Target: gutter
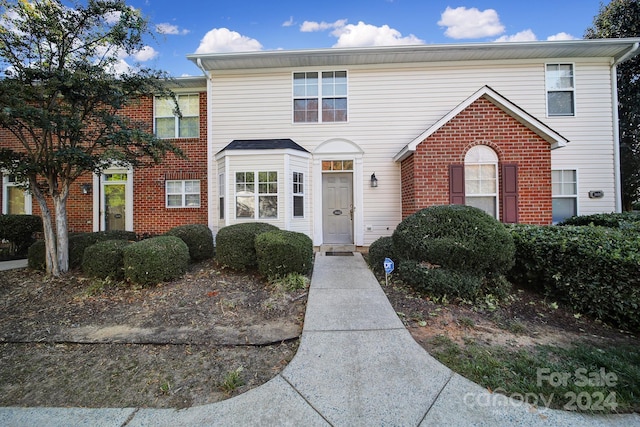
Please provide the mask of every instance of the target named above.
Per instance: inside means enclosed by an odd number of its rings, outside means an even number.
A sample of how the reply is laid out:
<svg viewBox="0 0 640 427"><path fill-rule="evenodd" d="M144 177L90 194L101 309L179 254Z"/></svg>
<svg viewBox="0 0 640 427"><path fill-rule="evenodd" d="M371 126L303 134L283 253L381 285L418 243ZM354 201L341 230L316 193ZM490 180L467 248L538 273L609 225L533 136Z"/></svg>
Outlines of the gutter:
<svg viewBox="0 0 640 427"><path fill-rule="evenodd" d="M640 47L640 43L635 42L629 50L619 58L612 61L611 68L611 83L613 99L613 127L614 149L614 175L615 197L615 212L622 212L622 183L620 157L620 142L619 119L618 87L617 82L617 65L629 59L637 54Z"/></svg>
<svg viewBox="0 0 640 427"><path fill-rule="evenodd" d="M206 83L207 87L206 91L207 103L206 117L207 127L207 199L208 207L207 218L208 226L212 231L215 237L217 233L218 225L216 221L215 203L215 194L216 190L215 181L218 177L215 173L215 167L213 145L213 131L212 127L211 114L213 106L211 93L213 92L211 77L210 73L204 68L201 58L197 58L196 63L197 67L201 69L206 79Z"/></svg>

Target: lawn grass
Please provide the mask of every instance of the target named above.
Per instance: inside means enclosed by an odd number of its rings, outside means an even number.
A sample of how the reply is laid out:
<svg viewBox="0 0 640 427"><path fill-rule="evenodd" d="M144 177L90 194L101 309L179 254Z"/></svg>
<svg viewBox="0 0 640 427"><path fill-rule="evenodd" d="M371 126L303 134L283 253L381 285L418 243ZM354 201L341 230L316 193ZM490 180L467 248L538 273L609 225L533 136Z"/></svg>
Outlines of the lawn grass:
<svg viewBox="0 0 640 427"><path fill-rule="evenodd" d="M584 343L578 343L569 349L546 345L539 345L533 348L512 350L502 347L480 345L469 340L463 347L442 335L430 341L434 348L430 353L448 367L463 376L491 390L516 398L526 397L527 402L552 408L596 414L640 412L640 349L632 346L612 346L603 348Z"/></svg>

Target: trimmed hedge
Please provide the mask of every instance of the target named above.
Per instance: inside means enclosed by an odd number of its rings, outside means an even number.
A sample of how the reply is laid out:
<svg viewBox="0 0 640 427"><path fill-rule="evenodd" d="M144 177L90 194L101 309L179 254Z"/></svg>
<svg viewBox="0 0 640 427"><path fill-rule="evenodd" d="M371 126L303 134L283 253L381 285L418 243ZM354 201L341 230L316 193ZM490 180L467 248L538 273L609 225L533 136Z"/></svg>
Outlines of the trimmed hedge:
<svg viewBox="0 0 640 427"><path fill-rule="evenodd" d="M373 271L380 274L384 273L384 268L383 263L386 258L391 258L395 263L398 259L395 254L393 246L393 241L391 236L386 236L377 239L369 246L367 259L370 267Z"/></svg>
<svg viewBox="0 0 640 427"><path fill-rule="evenodd" d="M515 248L512 237L504 225L480 209L459 205L433 206L419 211L404 219L395 230L390 241L386 238L380 239L370 247L369 261L375 271L381 271L383 258L387 256L395 257L397 273L401 280L420 293L438 297L445 296L473 301L484 296L490 295L503 300L508 294L511 285L504 276L514 263Z"/></svg>
<svg viewBox="0 0 640 427"><path fill-rule="evenodd" d="M278 228L270 224L257 222L230 225L219 230L216 236L216 258L218 262L233 269L241 271L257 267L257 259L255 245L255 240L257 236L265 232L279 230Z"/></svg>
<svg viewBox="0 0 640 427"><path fill-rule="evenodd" d="M81 267L85 251L88 247L100 242L108 240L119 240L136 241L136 235L133 231L115 230L105 231L86 233L69 233L69 268ZM28 266L33 269L42 270L46 270L45 251L45 245L43 240L39 240L29 247L28 256Z"/></svg>
<svg viewBox="0 0 640 427"><path fill-rule="evenodd" d="M595 214L582 216L576 216L569 218L558 224L561 226L569 225L578 226L589 226L587 225L600 226L614 228L627 228L631 227L635 228L640 227L640 214L635 212L623 212L621 213Z"/></svg>
<svg viewBox="0 0 640 427"><path fill-rule="evenodd" d="M434 206L423 209L404 219L398 226L392 236L394 250L400 259L411 259L454 270L481 275L506 273L514 263L515 248L512 237L503 224L480 209L462 205L448 205L444 206Z"/></svg>
<svg viewBox="0 0 640 427"><path fill-rule="evenodd" d="M27 256L28 268L36 270L46 271L46 249L44 240L38 240L28 247Z"/></svg>
<svg viewBox="0 0 640 427"><path fill-rule="evenodd" d="M208 226L201 224L189 224L175 227L166 232L165 235L176 236L183 240L187 245L189 249L189 253L192 261L196 262L212 258L214 255L214 250L213 235Z"/></svg>
<svg viewBox="0 0 640 427"><path fill-rule="evenodd" d="M183 275L189 265L189 249L182 239L175 236L159 236L134 243L123 248L123 261L125 278L136 284L149 285L178 278Z"/></svg>
<svg viewBox="0 0 640 427"><path fill-rule="evenodd" d="M13 244L15 248L15 255L20 256L27 255L29 247L36 241L34 234L43 230L43 226L41 217L32 215L9 215L0 215L0 239L7 240Z"/></svg>
<svg viewBox="0 0 640 427"><path fill-rule="evenodd" d="M255 239L255 245L258 270L264 275L270 279L281 278L291 273L307 274L311 269L313 261L313 244L311 239L305 234L296 232L281 230L274 230L257 235Z"/></svg>
<svg viewBox="0 0 640 427"><path fill-rule="evenodd" d="M84 273L90 276L104 279L110 277L115 280L120 280L124 279L124 269L123 254L124 248L133 243L126 240L108 240L99 242L86 248L84 254L82 264L82 269Z"/></svg>
<svg viewBox="0 0 640 427"><path fill-rule="evenodd" d="M85 250L96 243L108 240L119 240L136 241L136 235L133 231L115 230L110 231L103 231L87 233L70 233L69 238L69 268L75 268L81 266Z"/></svg>
<svg viewBox="0 0 640 427"><path fill-rule="evenodd" d="M585 314L620 327L640 331L640 243L640 234L613 228L586 226L538 226L512 225L510 229L517 247L516 262L509 275L512 281L525 285L569 306L577 313Z"/></svg>

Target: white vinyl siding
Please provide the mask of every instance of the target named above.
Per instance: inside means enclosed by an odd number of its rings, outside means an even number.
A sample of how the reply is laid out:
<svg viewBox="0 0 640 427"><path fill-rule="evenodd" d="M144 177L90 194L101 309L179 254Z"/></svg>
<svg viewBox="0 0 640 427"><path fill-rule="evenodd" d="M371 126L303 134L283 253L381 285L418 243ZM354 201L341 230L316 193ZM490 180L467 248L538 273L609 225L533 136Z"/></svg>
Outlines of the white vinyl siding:
<svg viewBox="0 0 640 427"><path fill-rule="evenodd" d="M615 210L613 164L613 126L610 67L607 60L574 59L575 83L581 95L575 98L580 115L573 117L559 116L547 118L545 71L546 60L487 61L472 64L466 63L364 65L348 67L349 121L338 128L319 124L292 125L292 69L256 70L236 74L232 71L219 71L212 77L216 95L211 94L211 120L216 126L212 139L212 152L219 152L233 139L259 139L276 135L286 135L312 153L322 145L338 139L351 142L363 152L360 177L366 185L354 188L354 193L362 198L362 203L356 205L356 214L362 214L362 222L355 231L363 234L358 244L368 245L379 237L391 234L401 220L400 165L391 160L403 147L483 86L487 85L568 139L570 144L551 152L553 169L580 169L580 187L589 190L602 190L605 195L602 199L589 199L581 192L578 196L581 215L587 212L610 212ZM313 157L305 188L309 226L322 220L315 213L316 192L320 184L315 181L315 170L322 167ZM252 159L253 170L264 170L264 165L279 164L283 161L264 156ZM374 171L378 180L378 188L371 188L367 181ZM350 158L336 152L333 159ZM302 232L311 235L310 227Z"/></svg>

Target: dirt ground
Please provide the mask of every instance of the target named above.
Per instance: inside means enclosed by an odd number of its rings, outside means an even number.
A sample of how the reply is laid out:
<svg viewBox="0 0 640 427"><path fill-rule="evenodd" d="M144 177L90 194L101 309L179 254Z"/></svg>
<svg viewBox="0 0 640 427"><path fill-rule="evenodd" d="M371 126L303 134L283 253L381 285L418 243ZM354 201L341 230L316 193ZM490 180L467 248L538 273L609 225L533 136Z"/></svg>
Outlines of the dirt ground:
<svg viewBox="0 0 640 427"><path fill-rule="evenodd" d="M564 308L553 301L546 300L533 292L522 289L514 289L511 300L494 306L490 303L479 309L467 305L436 302L420 297L406 287L396 284L385 286L382 278L383 288L393 306L416 341L429 352L434 349L433 338L444 335L462 347L469 341L480 345L510 347L515 349L522 348L531 348L537 345L550 345L566 347L577 342L588 342L599 345L614 345L618 343L640 345L640 339L631 333L615 329L600 322L591 320Z"/></svg>
<svg viewBox="0 0 640 427"><path fill-rule="evenodd" d="M295 354L302 328L307 291L284 292L269 285L255 273L240 274L220 268L212 261L194 265L182 279L147 288L133 288L71 274L61 279L51 279L31 270L0 271L0 406L123 407L166 407L181 408L220 401L265 383L283 369Z"/></svg>
<svg viewBox="0 0 640 427"><path fill-rule="evenodd" d="M161 407L181 408L215 402L244 392L273 378L295 355L302 328L307 291L284 292L267 284L254 273L240 274L223 269L211 261L194 265L182 279L148 288L132 288L72 275L59 280L46 279L42 274L28 270L0 272L0 406ZM383 288L394 308L417 342L428 351L434 350L433 338L443 334L461 345L471 340L478 344L525 348L540 344L567 345L582 339L601 344L625 343L640 346L638 337L576 315L527 291L516 291L509 304L481 309L422 298L402 286L383 284ZM232 382L234 371L241 385Z"/></svg>

